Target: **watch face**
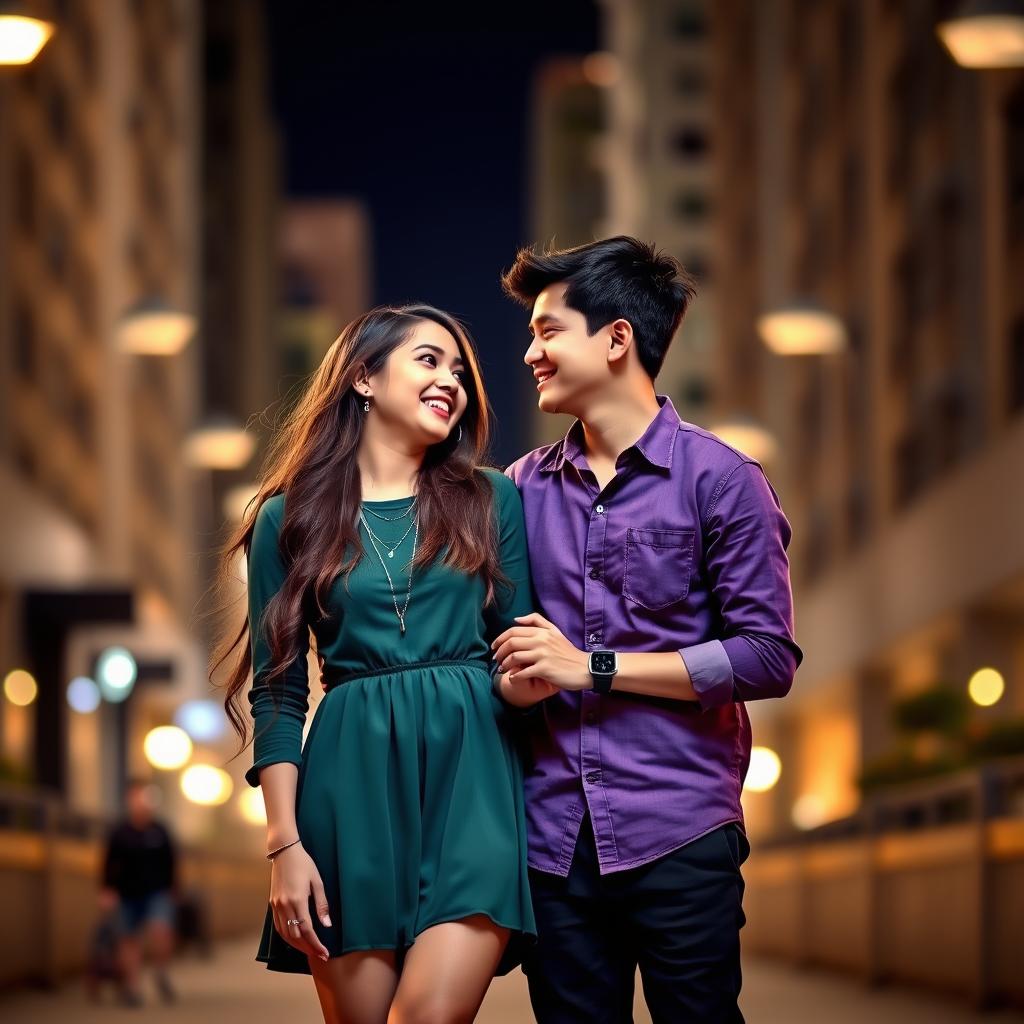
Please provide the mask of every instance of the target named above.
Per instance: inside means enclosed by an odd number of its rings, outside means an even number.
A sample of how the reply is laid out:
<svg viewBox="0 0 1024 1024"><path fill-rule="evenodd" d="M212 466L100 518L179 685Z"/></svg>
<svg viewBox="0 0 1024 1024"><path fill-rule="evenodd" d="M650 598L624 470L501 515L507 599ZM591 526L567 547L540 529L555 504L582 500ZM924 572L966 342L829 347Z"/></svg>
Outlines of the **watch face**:
<svg viewBox="0 0 1024 1024"><path fill-rule="evenodd" d="M599 674L605 674L614 672L617 668L615 652L603 651L593 652L591 657L592 671Z"/></svg>

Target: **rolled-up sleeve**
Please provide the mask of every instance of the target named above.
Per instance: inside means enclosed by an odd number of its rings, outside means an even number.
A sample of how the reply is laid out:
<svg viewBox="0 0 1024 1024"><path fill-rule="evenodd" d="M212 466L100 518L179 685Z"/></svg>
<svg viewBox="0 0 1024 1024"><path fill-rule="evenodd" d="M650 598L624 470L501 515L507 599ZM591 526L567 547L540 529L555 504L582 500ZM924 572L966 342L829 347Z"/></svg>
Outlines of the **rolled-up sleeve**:
<svg viewBox="0 0 1024 1024"><path fill-rule="evenodd" d="M304 625L300 631L294 656L283 675L268 683L267 675L271 664L271 656L263 621L268 604L282 586L287 575L287 568L280 551L278 538L283 517L283 496L274 496L262 505L257 516L248 561L248 609L252 658L253 683L248 696L254 726L253 765L245 774L246 781L253 787L259 786L259 770L269 764L287 762L300 765L302 736L308 709L309 686L307 656L309 645L309 631Z"/></svg>
<svg viewBox="0 0 1024 1024"><path fill-rule="evenodd" d="M703 710L733 702L782 697L788 693L803 655L794 638L793 604L787 553L791 530L775 492L758 463L745 462L732 469L719 489L705 526L705 563L721 626L719 637L679 650Z"/></svg>

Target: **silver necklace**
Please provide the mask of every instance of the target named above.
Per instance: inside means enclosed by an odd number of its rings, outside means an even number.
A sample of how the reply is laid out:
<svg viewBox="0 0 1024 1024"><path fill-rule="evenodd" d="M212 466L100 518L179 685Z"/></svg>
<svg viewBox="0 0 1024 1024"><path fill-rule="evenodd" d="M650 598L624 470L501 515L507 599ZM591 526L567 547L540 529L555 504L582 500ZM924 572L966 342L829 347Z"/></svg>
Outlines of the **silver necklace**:
<svg viewBox="0 0 1024 1024"><path fill-rule="evenodd" d="M412 557L409 564L409 577L406 595L403 607L400 610L392 579L386 563L379 550L362 512L360 512L360 518L370 538L371 543L387 577L396 613L399 619L401 636L406 633L405 616L411 599L412 581L416 549L418 540L418 514L414 520L415 531L414 535Z"/></svg>
<svg viewBox="0 0 1024 1024"><path fill-rule="evenodd" d="M364 525L373 540L377 542L387 549L388 558L393 558L396 550L398 549L412 530L416 520L414 519L409 525L399 540L393 544L386 542L372 531L369 526L367 521L363 519Z"/></svg>
<svg viewBox="0 0 1024 1024"><path fill-rule="evenodd" d="M408 508L397 517L386 517L375 511L364 504L363 509L378 520L389 522L396 522L408 516L413 510L416 503L414 497Z"/></svg>

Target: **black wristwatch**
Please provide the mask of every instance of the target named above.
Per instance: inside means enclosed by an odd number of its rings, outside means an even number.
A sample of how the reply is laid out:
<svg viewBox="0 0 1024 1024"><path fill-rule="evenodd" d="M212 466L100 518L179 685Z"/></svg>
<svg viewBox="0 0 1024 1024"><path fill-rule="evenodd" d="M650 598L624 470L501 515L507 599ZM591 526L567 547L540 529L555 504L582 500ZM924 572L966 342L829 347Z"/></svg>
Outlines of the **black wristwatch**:
<svg viewBox="0 0 1024 1024"><path fill-rule="evenodd" d="M593 681L593 690L598 693L606 694L610 692L614 677L618 670L617 653L610 650L598 650L590 652L588 663L588 668Z"/></svg>

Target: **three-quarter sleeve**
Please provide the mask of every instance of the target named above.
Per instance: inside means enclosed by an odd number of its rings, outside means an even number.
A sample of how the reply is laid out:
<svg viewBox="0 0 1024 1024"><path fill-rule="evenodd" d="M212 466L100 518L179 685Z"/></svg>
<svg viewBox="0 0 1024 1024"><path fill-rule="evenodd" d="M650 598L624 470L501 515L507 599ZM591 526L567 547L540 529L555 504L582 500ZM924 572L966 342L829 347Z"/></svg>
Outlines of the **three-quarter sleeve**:
<svg viewBox="0 0 1024 1024"><path fill-rule="evenodd" d="M256 519L248 560L248 605L253 681L248 695L254 726L254 763L244 777L252 787L259 786L259 770L266 765L284 762L300 764L302 735L308 709L309 686L307 658L309 636L307 627L301 628L293 658L283 676L279 676L268 686L266 675L272 663L263 621L266 608L285 581L287 568L279 546L279 535L284 513L284 495L275 495L262 504Z"/></svg>
<svg viewBox="0 0 1024 1024"><path fill-rule="evenodd" d="M515 625L515 617L529 615L534 609L522 500L516 485L506 476L495 471L487 473L494 489L498 526L500 567L512 586L495 585L495 601L483 611L488 645L505 630Z"/></svg>
<svg viewBox="0 0 1024 1024"><path fill-rule="evenodd" d="M786 550L792 533L774 490L757 463L743 463L729 474L710 513L707 528L705 557L712 590L720 611L722 626L721 637L680 650L701 706L707 710L730 702L783 697L789 690L803 655L794 638L793 603Z"/></svg>

